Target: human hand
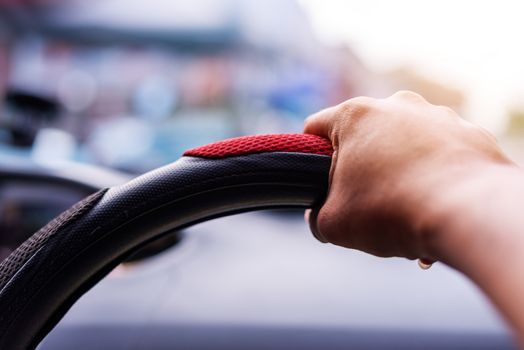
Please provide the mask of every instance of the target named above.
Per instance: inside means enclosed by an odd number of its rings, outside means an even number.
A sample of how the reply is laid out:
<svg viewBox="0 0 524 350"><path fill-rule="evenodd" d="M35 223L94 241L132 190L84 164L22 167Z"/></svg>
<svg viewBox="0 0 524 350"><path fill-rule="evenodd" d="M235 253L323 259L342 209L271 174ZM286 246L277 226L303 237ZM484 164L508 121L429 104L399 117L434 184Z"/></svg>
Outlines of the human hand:
<svg viewBox="0 0 524 350"><path fill-rule="evenodd" d="M304 132L318 135L330 139L334 148L329 191L324 204L310 213L309 218L311 230L320 241L360 250L382 257L399 256L411 259L440 260L442 241L434 228L439 224L441 203L450 191L474 177L476 170L488 164L512 164L499 147L494 137L486 131L462 119L449 108L430 104L419 95L411 92L401 91L386 99L375 99L364 97L353 98L341 104L319 112L306 120Z"/></svg>

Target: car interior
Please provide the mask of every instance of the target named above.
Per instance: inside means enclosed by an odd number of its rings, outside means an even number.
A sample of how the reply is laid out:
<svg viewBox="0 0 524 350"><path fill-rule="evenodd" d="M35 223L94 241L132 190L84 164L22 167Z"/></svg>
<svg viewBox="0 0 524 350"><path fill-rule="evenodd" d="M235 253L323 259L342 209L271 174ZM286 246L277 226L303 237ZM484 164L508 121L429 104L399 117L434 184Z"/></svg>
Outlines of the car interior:
<svg viewBox="0 0 524 350"><path fill-rule="evenodd" d="M313 1L198 0L194 2L155 0L64 1L66 0L0 2L0 349L18 350L107 349L516 349L510 329L491 303L475 285L458 272L438 262L425 272L412 261L399 258L381 258L315 241L304 219L304 210L321 204L327 192L333 149L329 140L301 133L305 117L321 109L358 95L383 95L401 89L418 90L434 102L468 112L467 92L403 68L387 71L373 68L372 60L353 38L372 39L371 32L356 32L342 45L335 45L314 32L322 23L322 9L336 6ZM512 151L522 114L513 113L503 140ZM336 5L357 13L368 12L365 0Z"/></svg>

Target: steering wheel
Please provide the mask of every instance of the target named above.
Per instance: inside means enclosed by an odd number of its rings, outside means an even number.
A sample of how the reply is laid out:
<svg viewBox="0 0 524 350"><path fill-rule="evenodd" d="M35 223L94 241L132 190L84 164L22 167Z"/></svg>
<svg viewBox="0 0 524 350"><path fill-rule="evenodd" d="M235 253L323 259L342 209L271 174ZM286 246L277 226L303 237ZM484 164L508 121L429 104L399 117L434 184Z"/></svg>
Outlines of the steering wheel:
<svg viewBox="0 0 524 350"><path fill-rule="evenodd" d="M35 348L75 302L81 296L121 262L141 247L173 231L213 218L247 211L280 207L310 207L321 203L326 193L333 149L329 141L318 136L301 134L247 136L226 140L186 151L178 161L145 174L123 185L101 190L79 202L46 225L27 240L0 264L0 348L13 350Z"/></svg>

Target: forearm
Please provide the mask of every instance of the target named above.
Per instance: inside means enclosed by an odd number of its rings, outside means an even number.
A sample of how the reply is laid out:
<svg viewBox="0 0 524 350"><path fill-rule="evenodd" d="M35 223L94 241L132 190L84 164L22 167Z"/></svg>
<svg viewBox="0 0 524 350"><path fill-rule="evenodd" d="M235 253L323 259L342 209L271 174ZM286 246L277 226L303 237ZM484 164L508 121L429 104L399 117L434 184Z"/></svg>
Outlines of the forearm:
<svg viewBox="0 0 524 350"><path fill-rule="evenodd" d="M448 190L440 190L433 204L432 213L433 219L431 239L428 249L433 257L461 271L475 282L489 297L500 310L517 333L520 343L524 346L524 276L520 272L524 267L524 172L516 167L508 165L490 165L473 169L471 176L456 179L454 184L448 184Z"/></svg>

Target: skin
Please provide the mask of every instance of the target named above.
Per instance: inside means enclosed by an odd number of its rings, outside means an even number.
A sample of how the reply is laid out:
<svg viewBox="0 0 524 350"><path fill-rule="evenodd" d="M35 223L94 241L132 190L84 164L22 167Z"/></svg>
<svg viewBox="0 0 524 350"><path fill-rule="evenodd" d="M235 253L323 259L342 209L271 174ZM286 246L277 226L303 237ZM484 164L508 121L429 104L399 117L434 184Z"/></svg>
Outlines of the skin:
<svg viewBox="0 0 524 350"><path fill-rule="evenodd" d="M524 348L524 187L524 172L505 155L492 135L485 130L464 120L447 107L432 105L419 95L411 92L401 91L386 99L355 98L317 113L306 120L304 131L330 139L334 148L328 195L323 205L307 214L312 233L322 242L359 250L381 257L393 256L442 262L462 272L476 283L488 296L513 328L520 345Z"/></svg>

